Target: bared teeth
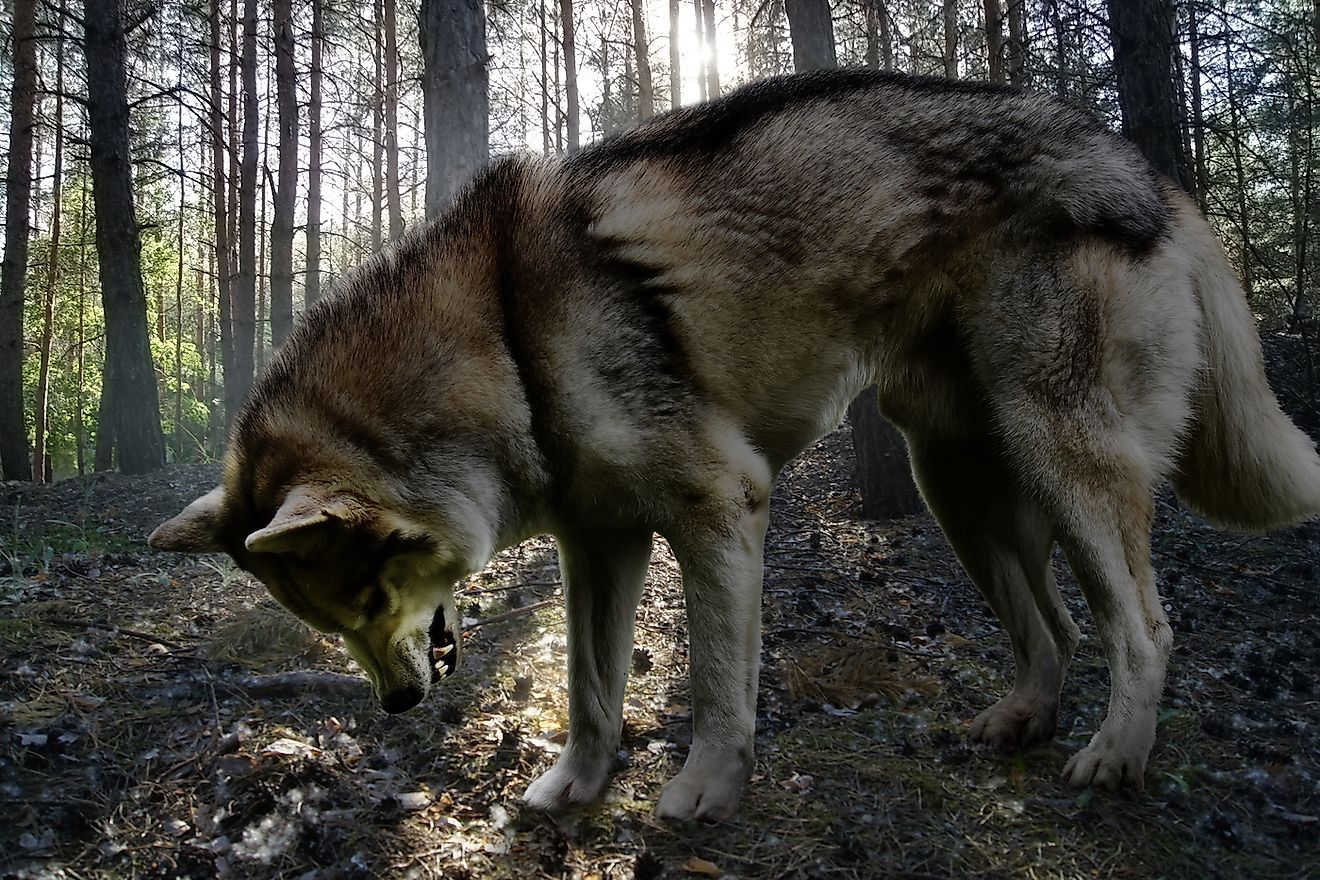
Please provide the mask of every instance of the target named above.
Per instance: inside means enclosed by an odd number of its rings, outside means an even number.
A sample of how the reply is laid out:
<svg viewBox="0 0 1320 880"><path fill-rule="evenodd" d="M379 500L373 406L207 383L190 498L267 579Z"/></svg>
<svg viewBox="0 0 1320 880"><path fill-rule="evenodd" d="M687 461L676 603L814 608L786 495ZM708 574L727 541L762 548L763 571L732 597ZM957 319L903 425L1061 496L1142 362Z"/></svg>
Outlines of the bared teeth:
<svg viewBox="0 0 1320 880"><path fill-rule="evenodd" d="M450 654L454 648L454 644L449 644L442 647L436 647L432 648L432 659L438 661Z"/></svg>
<svg viewBox="0 0 1320 880"><path fill-rule="evenodd" d="M439 674L441 678L447 677L450 673L450 667L443 661L437 661L434 666L435 671Z"/></svg>

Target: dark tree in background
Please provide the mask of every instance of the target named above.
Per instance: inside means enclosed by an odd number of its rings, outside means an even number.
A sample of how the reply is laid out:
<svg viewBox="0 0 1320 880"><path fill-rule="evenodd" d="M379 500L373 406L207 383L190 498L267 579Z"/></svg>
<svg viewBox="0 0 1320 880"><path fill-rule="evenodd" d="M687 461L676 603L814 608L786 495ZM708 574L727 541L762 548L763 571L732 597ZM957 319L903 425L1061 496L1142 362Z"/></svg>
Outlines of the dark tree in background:
<svg viewBox="0 0 1320 880"><path fill-rule="evenodd" d="M3 265L0 269L0 469L5 479L27 479L30 475L29 448L23 413L24 305L30 229L30 202L33 137L33 112L37 82L35 28L35 0L15 0L11 36L14 75L10 115L10 140L7 167L5 244Z"/></svg>
<svg viewBox="0 0 1320 880"><path fill-rule="evenodd" d="M427 170L425 205L427 219L435 218L447 207L456 193L488 160L488 82L484 8L480 0L421 0L419 35L422 57Z"/></svg>
<svg viewBox="0 0 1320 880"><path fill-rule="evenodd" d="M1190 191L1191 181L1181 143L1180 112L1174 82L1174 8L1171 0L1108 0L1123 134L1134 143L1155 167Z"/></svg>
<svg viewBox="0 0 1320 880"><path fill-rule="evenodd" d="M164 465L164 442L160 419L159 398L148 333L147 306L140 261L141 241L136 217L130 148L126 71L126 39L119 0L86 0L84 12L91 164L96 224L96 243L106 331L106 357L101 416L112 432L121 471L131 474L150 472Z"/></svg>
<svg viewBox="0 0 1320 880"><path fill-rule="evenodd" d="M272 345L277 346L286 338L293 325L293 247L299 151L297 81L295 69L292 0L274 0L273 5L276 85L279 129L278 154L278 176L274 202L274 213L270 237L271 258L270 277L270 308Z"/></svg>
<svg viewBox="0 0 1320 880"><path fill-rule="evenodd" d="M829 0L785 0L785 9L789 24L795 70L799 72L811 70L832 68L837 66L834 38Z"/></svg>
<svg viewBox="0 0 1320 880"><path fill-rule="evenodd" d="M242 149L238 177L237 231L238 249L237 274L231 288L231 313L233 352L233 375L225 375L226 411L231 419L236 415L247 396L253 381L256 339L257 220L256 215L258 158L262 148L258 138L259 119L256 66L257 0L245 0L242 21L241 78L242 84Z"/></svg>

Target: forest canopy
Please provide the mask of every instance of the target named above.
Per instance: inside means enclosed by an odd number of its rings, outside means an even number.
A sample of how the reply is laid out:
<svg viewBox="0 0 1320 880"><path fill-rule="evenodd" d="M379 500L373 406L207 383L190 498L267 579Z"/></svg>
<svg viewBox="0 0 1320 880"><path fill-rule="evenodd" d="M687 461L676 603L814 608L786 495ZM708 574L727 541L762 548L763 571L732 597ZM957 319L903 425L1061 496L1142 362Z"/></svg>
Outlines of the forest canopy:
<svg viewBox="0 0 1320 880"><path fill-rule="evenodd" d="M1320 6L1295 0L1222 0L1174 3L1083 0L728 0L522 0L444 5L415 0L217 0L209 4L99 0L11 0L0 19L4 50L0 87L12 109L0 119L5 154L5 270L0 298L0 440L5 478L46 480L116 466L141 472L168 461L205 461L220 454L229 415L293 321L349 268L443 207L455 188L491 154L567 154L675 107L714 98L745 82L810 66L863 66L952 78L994 81L1053 93L1089 108L1117 129L1123 123L1112 11L1138 8L1166 18L1180 177L1218 229L1260 317L1269 328L1308 335L1318 256L1308 241L1320 210L1314 179L1320 69ZM121 127L128 143L121 169L104 147Z"/></svg>

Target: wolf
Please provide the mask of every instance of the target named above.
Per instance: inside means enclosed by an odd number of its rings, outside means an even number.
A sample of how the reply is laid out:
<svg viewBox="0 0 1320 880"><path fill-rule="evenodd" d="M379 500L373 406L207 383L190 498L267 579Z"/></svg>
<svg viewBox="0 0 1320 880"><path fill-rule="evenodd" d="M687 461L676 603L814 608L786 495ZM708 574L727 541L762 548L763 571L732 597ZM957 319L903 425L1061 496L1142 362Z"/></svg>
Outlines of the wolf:
<svg viewBox="0 0 1320 880"><path fill-rule="evenodd" d="M1112 677L1108 712L1095 737L1062 768L1071 785L1141 789L1171 642L1149 549L1154 489L1168 479L1189 505L1222 525L1254 531L1301 520L1320 511L1320 457L1281 410L1266 381L1252 313L1212 230L1187 197L1091 115L1047 96L996 86L853 70L795 75L755 83L702 106L679 110L564 160L505 158L486 169L441 217L368 260L308 313L256 383L232 428L220 484L150 536L159 550L228 553L291 611L321 631L341 634L388 712L407 711L460 662L455 584L504 548L542 532L558 540L567 616L570 734L559 760L525 791L528 805L560 812L600 797L617 748L635 616L655 532L666 537L680 563L689 624L693 741L684 765L657 798L660 816L718 820L733 816L752 765L764 542L772 480L788 461L839 423L851 399L875 385L883 413L903 432L919 488L963 565L1008 632L1017 668L1014 688L973 720L971 739L1016 749L1048 740L1055 730L1061 687L1080 634L1056 589L1051 550L1061 544L1094 616Z"/></svg>

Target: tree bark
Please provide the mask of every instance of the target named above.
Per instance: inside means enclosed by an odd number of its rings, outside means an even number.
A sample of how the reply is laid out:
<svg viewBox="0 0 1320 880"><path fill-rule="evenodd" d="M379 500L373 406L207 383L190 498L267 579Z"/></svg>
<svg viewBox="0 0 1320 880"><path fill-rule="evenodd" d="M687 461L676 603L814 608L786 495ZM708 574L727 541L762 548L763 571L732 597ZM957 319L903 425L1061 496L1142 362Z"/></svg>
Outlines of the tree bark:
<svg viewBox="0 0 1320 880"><path fill-rule="evenodd" d="M212 0L209 12L210 48L210 115L212 170L212 191L220 347L221 365L225 381L225 423L226 429L237 411L231 400L230 383L236 375L231 304L233 279L231 259L232 246L229 204L230 176L226 171L229 146L226 142L224 99L222 88L221 48L222 40L220 0ZM231 120L230 132L234 131Z"/></svg>
<svg viewBox="0 0 1320 880"><path fill-rule="evenodd" d="M304 286L304 308L308 309L320 299L321 270L322 148L322 87L324 34L322 16L323 0L311 0L312 18L309 109L309 157L306 241L306 270Z"/></svg>
<svg viewBox="0 0 1320 880"><path fill-rule="evenodd" d="M893 71L892 41L888 9L883 0L864 0L865 8L867 47L866 63L868 67Z"/></svg>
<svg viewBox="0 0 1320 880"><path fill-rule="evenodd" d="M1202 71L1200 53L1200 35L1196 8L1189 8L1189 35L1191 60L1191 127L1193 139L1195 170L1195 191L1202 211L1206 211L1209 183L1205 147L1205 134L1203 108Z"/></svg>
<svg viewBox="0 0 1320 880"><path fill-rule="evenodd" d="M77 381L74 418L75 449L77 469L80 476L85 474L85 454L86 438L84 421L85 401L86 288L87 248L87 208L90 197L87 184L87 177L84 173L82 177L79 213L78 337L76 352Z"/></svg>
<svg viewBox="0 0 1320 880"><path fill-rule="evenodd" d="M1108 0L1123 133L1133 142L1156 169L1190 191L1190 182L1181 143L1172 61L1174 45L1170 0Z"/></svg>
<svg viewBox="0 0 1320 880"><path fill-rule="evenodd" d="M382 222L384 208L384 108L385 98L383 44L383 0L373 0L373 15L374 39L373 43L374 89L372 100L372 157L370 167L372 177L371 200L371 249L373 253L381 251L384 233Z"/></svg>
<svg viewBox="0 0 1320 880"><path fill-rule="evenodd" d="M861 512L864 519L879 520L919 513L922 509L922 501L911 472L904 441L901 435L880 413L875 388L868 388L849 406L849 415L862 505Z"/></svg>
<svg viewBox="0 0 1320 880"><path fill-rule="evenodd" d="M157 385L148 332L146 299L140 265L140 237L136 217L131 161L126 76L126 41L118 0L88 0L84 13L92 176L96 218L96 238L106 331L106 357L101 422L111 427L121 470L129 475L153 471L164 464L164 446Z"/></svg>
<svg viewBox="0 0 1320 880"><path fill-rule="evenodd" d="M35 0L14 0L11 39L13 50L13 79L9 124L10 138L7 168L5 248L0 274L0 469L5 479L27 480L31 474L23 401L24 305L28 259L35 98L37 83L35 27Z"/></svg>
<svg viewBox="0 0 1320 880"><path fill-rule="evenodd" d="M669 0L669 46L670 76L670 109L678 109L681 105L681 56L679 30L679 22L680 0Z"/></svg>
<svg viewBox="0 0 1320 880"><path fill-rule="evenodd" d="M64 1L60 0L59 35L56 41L56 79L54 125L55 130L52 196L52 215L46 292L43 304L43 321L39 346L39 364L34 413L34 447L32 480L39 483L45 481L48 470L48 425L50 366L54 329L54 318L59 289L64 141L63 108L64 76Z"/></svg>
<svg viewBox="0 0 1320 880"><path fill-rule="evenodd" d="M706 44L704 33L704 10L702 0L693 0L694 14L694 25L695 43L697 50L696 77L699 101L703 102L707 100L707 81L704 71L703 57L705 52Z"/></svg>
<svg viewBox="0 0 1320 880"><path fill-rule="evenodd" d="M630 0L632 15L632 27L637 73L639 106L638 111L639 119L643 121L654 116L654 97L651 66L649 56L649 44L645 23L645 12L642 0Z"/></svg>
<svg viewBox="0 0 1320 880"><path fill-rule="evenodd" d="M457 191L488 161L488 78L484 12L481 0L422 0L419 34L423 64L423 88L427 153L426 218L436 218L447 208ZM576 92L574 88L572 134L576 144Z"/></svg>
<svg viewBox="0 0 1320 880"><path fill-rule="evenodd" d="M706 77L706 94L707 100L713 100L721 95L719 72L718 47L716 26L714 0L702 0L702 7L704 18L704 34L707 48L705 69Z"/></svg>
<svg viewBox="0 0 1320 880"><path fill-rule="evenodd" d="M396 0L384 0L385 68L384 98L386 197L390 240L395 240L403 234L404 227L400 189L398 133L398 65Z"/></svg>
<svg viewBox="0 0 1320 880"><path fill-rule="evenodd" d="M279 140L278 145L278 177L274 200L274 213L270 236L270 314L272 346L278 348L292 329L294 215L297 192L299 150L297 85L291 0L274 0L273 12Z"/></svg>
<svg viewBox="0 0 1320 880"><path fill-rule="evenodd" d="M1017 87L1025 87L1028 83L1025 64L1026 46L1026 35L1025 0L1007 0L1007 9L1009 25L1009 39L1007 50L1008 79L1010 84Z"/></svg>
<svg viewBox="0 0 1320 880"><path fill-rule="evenodd" d="M561 18L561 41L563 45L564 71L564 83L566 106L566 125L567 151L570 155L576 153L580 148L580 115L575 38L576 30L572 0L560 0Z"/></svg>
<svg viewBox="0 0 1320 880"><path fill-rule="evenodd" d="M1254 296L1254 265L1251 240L1250 221L1247 199L1247 183L1242 148L1243 132L1241 128L1241 115L1235 86L1232 49L1228 48L1225 53L1225 82L1230 115L1230 134L1236 182L1238 219L1241 241L1241 268L1244 288L1249 300Z"/></svg>
<svg viewBox="0 0 1320 880"><path fill-rule="evenodd" d="M1003 33L1000 0L984 0L988 73L989 81L1001 84L1005 82L1003 45Z"/></svg>
<svg viewBox="0 0 1320 880"><path fill-rule="evenodd" d="M183 375L182 351L183 315L183 283L185 267L185 216L187 176L184 172L186 167L183 120L185 115L181 112L176 117L176 141L180 163L179 186L179 208L176 230L177 257L175 295L174 379L175 379L172 447L176 464L181 460L182 438L183 434L182 419ZM176 60L177 86L182 94L184 65L183 52L183 43L181 39Z"/></svg>
<svg viewBox="0 0 1320 880"><path fill-rule="evenodd" d="M244 0L241 60L242 102L242 149L238 193L238 271L231 292L233 359L234 374L225 376L227 409L231 418L236 415L246 398L253 380L253 365L256 328L257 219L256 214L258 161L260 150L258 139L259 118L256 69L256 0Z"/></svg>
<svg viewBox="0 0 1320 880"><path fill-rule="evenodd" d="M945 78L956 79L958 75L957 62L957 52L959 40L955 0L942 0L942 15L944 35L943 61Z"/></svg>
<svg viewBox="0 0 1320 880"><path fill-rule="evenodd" d="M788 18L793 52L795 70L800 72L818 69L835 68L837 64L830 9L828 0L785 0L785 10Z"/></svg>

